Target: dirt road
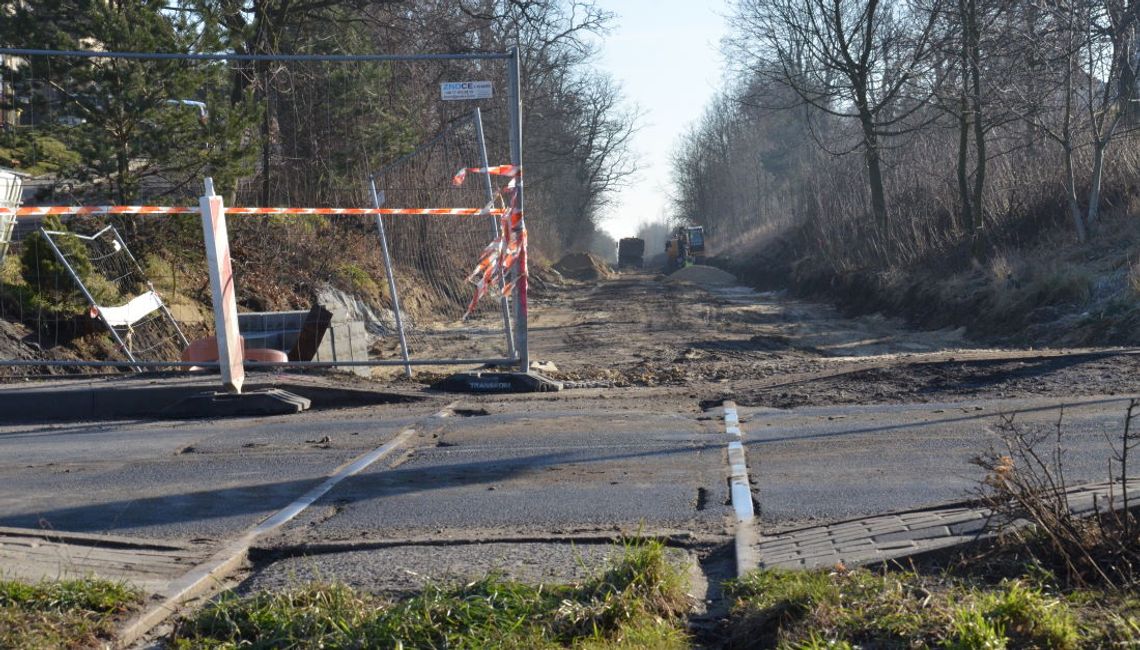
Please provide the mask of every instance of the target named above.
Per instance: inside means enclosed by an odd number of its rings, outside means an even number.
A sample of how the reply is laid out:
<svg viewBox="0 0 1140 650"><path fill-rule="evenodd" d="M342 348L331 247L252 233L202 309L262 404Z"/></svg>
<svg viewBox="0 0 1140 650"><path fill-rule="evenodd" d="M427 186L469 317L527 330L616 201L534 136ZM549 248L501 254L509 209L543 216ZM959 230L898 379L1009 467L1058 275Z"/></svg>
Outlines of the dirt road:
<svg viewBox="0 0 1140 650"><path fill-rule="evenodd" d="M725 284L720 274L686 273L693 282L678 282L673 275L625 274L614 280L552 285L538 295L531 321L532 358L553 360L560 370L555 376L579 387L658 387L660 396L683 394L704 406L732 398L743 405L788 408L810 405L869 404L1120 394L1136 391L1140 358L1135 351L1119 348L1047 350L998 348L970 343L959 330L915 331L894 320L877 316L847 319L830 307Z"/></svg>

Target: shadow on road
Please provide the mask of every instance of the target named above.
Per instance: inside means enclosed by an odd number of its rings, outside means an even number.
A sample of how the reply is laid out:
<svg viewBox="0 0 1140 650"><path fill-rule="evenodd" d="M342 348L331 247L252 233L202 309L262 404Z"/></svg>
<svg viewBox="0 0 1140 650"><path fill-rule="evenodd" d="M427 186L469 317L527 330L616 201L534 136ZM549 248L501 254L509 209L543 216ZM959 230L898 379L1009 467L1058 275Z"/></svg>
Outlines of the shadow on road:
<svg viewBox="0 0 1140 650"><path fill-rule="evenodd" d="M108 532L227 518L258 516L257 521L284 507L327 478L321 477L199 490L187 493L137 498L45 510L0 515L0 526L85 532ZM582 458L580 451L537 454L505 460L501 459L439 464L366 472L346 479L321 501L336 500L348 496L357 501L456 487L477 486L544 472L549 468L685 454L724 448L719 442L707 444Z"/></svg>

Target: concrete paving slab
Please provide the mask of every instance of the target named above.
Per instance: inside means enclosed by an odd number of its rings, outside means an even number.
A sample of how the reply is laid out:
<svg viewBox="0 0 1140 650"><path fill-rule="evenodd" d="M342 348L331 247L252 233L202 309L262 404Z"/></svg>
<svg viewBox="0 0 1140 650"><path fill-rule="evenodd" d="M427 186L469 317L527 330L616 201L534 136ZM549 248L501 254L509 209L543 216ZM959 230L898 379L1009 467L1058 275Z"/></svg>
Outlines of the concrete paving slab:
<svg viewBox="0 0 1140 650"><path fill-rule="evenodd" d="M965 545L992 538L997 528L990 511L982 507L965 508L956 503L941 509L934 508L917 511L892 513L817 526L760 537L753 550L759 561L757 568L828 568L840 562L848 567L892 561L902 561L911 556ZM1101 508L1108 508L1110 491L1120 492L1120 481L1114 484L1103 482L1078 485L1068 490L1069 497L1086 497L1090 502L1095 494ZM1140 480L1129 480L1130 489L1140 488ZM1118 497L1114 506L1122 507Z"/></svg>
<svg viewBox="0 0 1140 650"><path fill-rule="evenodd" d="M3 527L0 531L0 577L31 582L47 580L96 577L112 581L122 581L140 589L147 595L157 593L169 582L185 573L212 553L216 545L175 543L165 540L150 540L109 535L92 535Z"/></svg>

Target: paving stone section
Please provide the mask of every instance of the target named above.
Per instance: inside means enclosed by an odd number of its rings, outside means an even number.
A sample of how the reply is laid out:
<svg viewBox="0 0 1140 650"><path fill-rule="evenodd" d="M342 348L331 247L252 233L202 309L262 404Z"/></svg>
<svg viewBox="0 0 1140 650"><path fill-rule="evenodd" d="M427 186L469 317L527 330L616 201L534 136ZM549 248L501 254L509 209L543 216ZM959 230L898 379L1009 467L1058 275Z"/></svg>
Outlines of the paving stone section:
<svg viewBox="0 0 1140 650"><path fill-rule="evenodd" d="M151 541L116 536L83 534L0 527L0 578L31 582L94 576L108 580L128 582L150 595L165 589L169 583L185 574L207 558L214 549L212 545L171 543L167 541Z"/></svg>
<svg viewBox="0 0 1140 650"><path fill-rule="evenodd" d="M985 508L956 505L946 507L894 513L797 530L760 538L754 549L762 568L790 568L809 569L835 566L838 562L850 567L903 559L919 554L963 546L995 535L997 522L991 519L991 511ZM1109 507L1109 496L1112 491L1114 507L1122 507L1120 481L1113 485L1108 482L1081 485L1066 490L1070 508L1077 515L1090 515L1096 507L1103 511ZM1140 479L1130 479L1128 488L1140 497Z"/></svg>

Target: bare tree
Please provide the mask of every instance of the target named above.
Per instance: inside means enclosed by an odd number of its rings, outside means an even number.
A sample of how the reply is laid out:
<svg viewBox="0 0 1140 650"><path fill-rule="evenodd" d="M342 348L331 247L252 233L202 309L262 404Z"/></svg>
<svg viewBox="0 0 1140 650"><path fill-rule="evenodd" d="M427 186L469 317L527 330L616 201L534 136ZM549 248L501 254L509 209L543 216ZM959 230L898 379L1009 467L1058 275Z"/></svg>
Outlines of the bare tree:
<svg viewBox="0 0 1140 650"><path fill-rule="evenodd" d="M1131 104L1136 98L1137 61L1135 53L1140 4L1131 0L1101 0L1091 6L1087 14L1088 22L1083 28L1087 44L1083 58L1085 87L1083 92L1093 150L1092 174L1088 196L1087 223L1091 226L1098 221L1106 151L1113 140L1123 117L1131 111Z"/></svg>
<svg viewBox="0 0 1140 650"><path fill-rule="evenodd" d="M960 31L957 46L959 70L958 105L957 117L959 136L957 164L956 168L962 223L972 238L976 238L985 214L984 195L986 172L986 130L983 112L981 53L982 30L979 0L957 0L955 22ZM974 154L972 175L969 169L971 140ZM973 178L972 188L970 181L971 174Z"/></svg>
<svg viewBox="0 0 1140 650"><path fill-rule="evenodd" d="M924 106L938 80L932 78L930 66L935 19L934 11L915 21L917 15L906 3L877 0L738 0L736 11L738 35L731 40L731 48L753 62L750 69L757 75L771 77L795 91L799 99L818 111L858 121L871 201L871 212L880 230L885 232L889 225L883 166L884 140L915 128L911 121Z"/></svg>
<svg viewBox="0 0 1140 650"><path fill-rule="evenodd" d="M1129 0L1061 0L1038 7L1026 8L1019 35L1028 56L1042 64L1030 70L1031 76L1008 87L1006 94L1018 116L1061 148L1064 157L1066 198L1070 215L1078 240L1086 241L1089 227L1098 221L1107 150L1116 136L1122 120L1131 112L1136 96L1136 42L1139 5ZM1085 208L1080 199L1079 152L1086 147L1091 148L1091 165Z"/></svg>

